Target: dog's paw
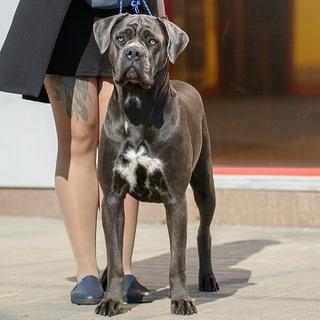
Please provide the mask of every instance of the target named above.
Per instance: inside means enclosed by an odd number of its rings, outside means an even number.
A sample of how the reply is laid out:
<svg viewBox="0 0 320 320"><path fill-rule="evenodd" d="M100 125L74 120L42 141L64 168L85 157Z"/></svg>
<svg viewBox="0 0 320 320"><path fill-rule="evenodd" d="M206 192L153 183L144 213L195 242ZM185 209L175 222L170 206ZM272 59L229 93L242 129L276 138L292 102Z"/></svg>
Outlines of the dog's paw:
<svg viewBox="0 0 320 320"><path fill-rule="evenodd" d="M107 316L111 317L122 313L123 311L123 302L110 299L105 300L105 299L96 307L95 312L95 313L103 316Z"/></svg>
<svg viewBox="0 0 320 320"><path fill-rule="evenodd" d="M189 298L182 298L180 299L176 299L171 301L171 312L174 314L183 315L187 315L196 314L197 312L196 306L195 305L193 301Z"/></svg>
<svg viewBox="0 0 320 320"><path fill-rule="evenodd" d="M199 278L199 291L210 292L215 292L219 290L219 286L213 274L209 275L200 275Z"/></svg>

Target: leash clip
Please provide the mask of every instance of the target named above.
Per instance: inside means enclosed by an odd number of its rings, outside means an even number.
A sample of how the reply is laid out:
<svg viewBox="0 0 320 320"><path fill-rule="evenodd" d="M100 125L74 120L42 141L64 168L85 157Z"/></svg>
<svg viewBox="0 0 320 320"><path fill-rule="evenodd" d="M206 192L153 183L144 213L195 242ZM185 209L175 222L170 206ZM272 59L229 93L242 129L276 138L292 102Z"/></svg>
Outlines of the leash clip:
<svg viewBox="0 0 320 320"><path fill-rule="evenodd" d="M142 0L142 3L141 2L140 0L135 0L131 1L131 6L134 10L136 14L139 14L140 12L139 7L143 3L144 6L149 15L153 15L146 1L147 0ZM122 14L123 12L123 0L119 0L119 14Z"/></svg>
<svg viewBox="0 0 320 320"><path fill-rule="evenodd" d="M139 14L140 13L139 6L141 6L141 4L140 0L133 0L131 3L132 8L134 9L136 14Z"/></svg>

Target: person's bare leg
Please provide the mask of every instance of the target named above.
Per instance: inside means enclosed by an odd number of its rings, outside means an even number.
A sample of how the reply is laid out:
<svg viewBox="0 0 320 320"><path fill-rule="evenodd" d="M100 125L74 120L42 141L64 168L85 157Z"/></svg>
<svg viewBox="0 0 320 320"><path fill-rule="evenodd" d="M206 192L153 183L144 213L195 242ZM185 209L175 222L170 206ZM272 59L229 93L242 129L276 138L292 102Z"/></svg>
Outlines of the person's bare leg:
<svg viewBox="0 0 320 320"><path fill-rule="evenodd" d="M137 222L139 202L130 196L128 194L124 201L125 221L124 233L123 246L123 265L125 274L132 274L132 269L131 265L133 252L134 244ZM102 125L103 125L108 105L109 100L112 93L113 89L112 79L106 78L101 78L99 86L99 132L101 132ZM102 193L100 187L100 199L102 199Z"/></svg>
<svg viewBox="0 0 320 320"><path fill-rule="evenodd" d="M135 238L137 223L139 205L138 201L129 195L127 195L124 202L125 218L124 234L123 245L123 266L125 274L132 274L132 261L133 253Z"/></svg>
<svg viewBox="0 0 320 320"><path fill-rule="evenodd" d="M64 221L77 265L77 281L88 275L98 276L98 268L96 258L96 224L98 204L98 184L96 170L96 155L98 139L99 121L97 79L93 77L84 77L78 78L50 75L46 75L44 83L50 100L54 116L58 140L58 150L55 177L56 192L63 214Z"/></svg>

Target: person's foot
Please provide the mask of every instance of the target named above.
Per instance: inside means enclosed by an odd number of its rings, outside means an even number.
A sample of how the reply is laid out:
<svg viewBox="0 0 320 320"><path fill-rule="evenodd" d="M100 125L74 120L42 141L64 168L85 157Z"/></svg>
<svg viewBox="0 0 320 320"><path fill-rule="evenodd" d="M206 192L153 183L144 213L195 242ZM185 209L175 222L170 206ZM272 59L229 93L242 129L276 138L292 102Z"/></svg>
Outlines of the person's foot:
<svg viewBox="0 0 320 320"><path fill-rule="evenodd" d="M71 300L72 303L80 305L95 305L99 303L102 299L104 295L104 291L101 284L100 280L95 276L91 275L87 275L89 276L84 277L72 290L70 294Z"/></svg>
<svg viewBox="0 0 320 320"><path fill-rule="evenodd" d="M127 274L126 276L125 274L124 280L125 296L127 303L133 303L131 304L140 303L145 303L152 302L152 295L150 291L145 287L141 284L140 284L135 276L131 274Z"/></svg>

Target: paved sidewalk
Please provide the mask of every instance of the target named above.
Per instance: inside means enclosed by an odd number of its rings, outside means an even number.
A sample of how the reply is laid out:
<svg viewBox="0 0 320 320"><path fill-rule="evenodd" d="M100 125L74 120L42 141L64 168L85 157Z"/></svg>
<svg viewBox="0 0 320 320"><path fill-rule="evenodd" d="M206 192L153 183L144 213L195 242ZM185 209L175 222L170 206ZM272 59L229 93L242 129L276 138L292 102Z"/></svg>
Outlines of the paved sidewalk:
<svg viewBox="0 0 320 320"><path fill-rule="evenodd" d="M246 320L268 319L277 320L320 320L320 229L290 229L232 226L216 226L212 227L213 237L213 261L216 272L216 277L221 287L220 292L215 294L201 293L197 292L197 278L196 225L190 225L188 237L188 284L192 297L197 299L198 314L187 319ZM79 320L104 319L95 315L93 306L77 306L69 303L69 293L74 285L74 265L67 237L61 220L38 218L12 217L1 216L0 221L0 320L68 320L75 319ZM167 285L168 281L169 246L166 226L159 224L140 224L138 228L134 259L134 269L136 274L147 286L156 291L156 301L150 304L131 306L126 314L117 317L114 319L181 319L181 316L170 315ZM105 252L101 226L99 226L98 247L98 258L101 269L105 263Z"/></svg>

